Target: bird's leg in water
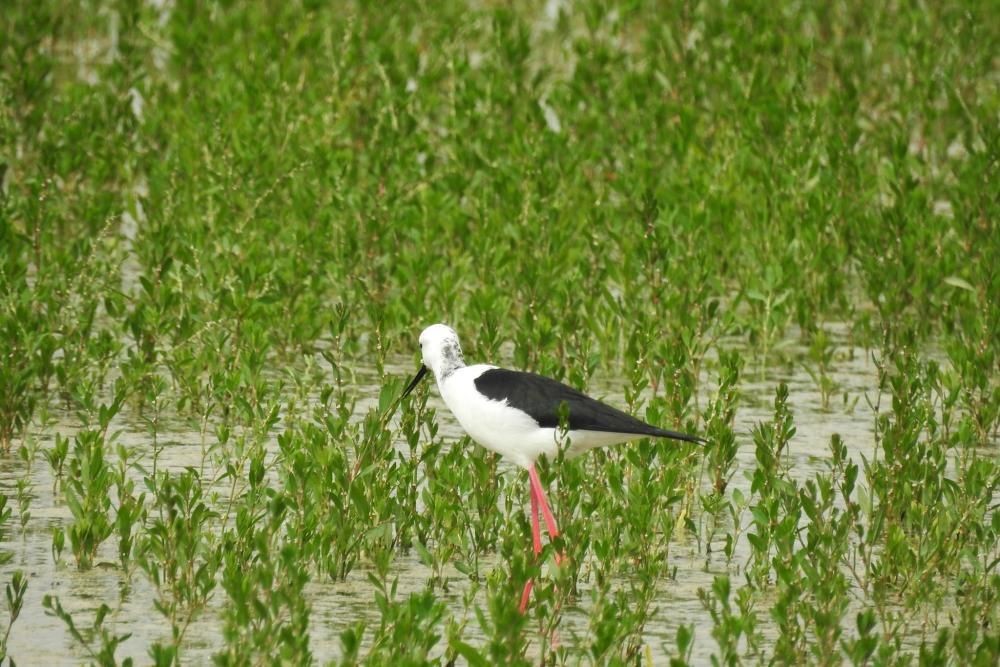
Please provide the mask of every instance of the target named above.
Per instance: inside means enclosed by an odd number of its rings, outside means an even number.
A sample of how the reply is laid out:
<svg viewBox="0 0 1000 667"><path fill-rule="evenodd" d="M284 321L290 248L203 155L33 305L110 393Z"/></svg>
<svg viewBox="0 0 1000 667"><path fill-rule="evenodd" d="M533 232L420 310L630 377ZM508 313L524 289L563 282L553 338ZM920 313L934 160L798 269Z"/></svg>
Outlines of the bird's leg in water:
<svg viewBox="0 0 1000 667"><path fill-rule="evenodd" d="M542 549L540 533L539 516L539 509L544 519L550 536L550 540L558 537L560 533L553 514L548 503L534 464L528 468L531 491L531 511L533 548L536 558L540 553ZM534 582L529 579L526 583L522 593L521 603L519 609L523 614L526 610ZM558 552L555 556L556 564L561 565L565 557Z"/></svg>
<svg viewBox="0 0 1000 667"><path fill-rule="evenodd" d="M542 551L539 516L539 507L538 498L533 483L530 488L531 496L531 520L533 543L533 551L536 558ZM525 584L523 591L519 610L523 614L526 610L534 582L530 578Z"/></svg>
<svg viewBox="0 0 1000 667"><path fill-rule="evenodd" d="M541 507L542 512L550 537L550 541L558 537L560 533L553 514L546 499L545 493L534 465L529 466L529 477L536 496ZM556 563L560 564L563 558L563 554L556 554Z"/></svg>

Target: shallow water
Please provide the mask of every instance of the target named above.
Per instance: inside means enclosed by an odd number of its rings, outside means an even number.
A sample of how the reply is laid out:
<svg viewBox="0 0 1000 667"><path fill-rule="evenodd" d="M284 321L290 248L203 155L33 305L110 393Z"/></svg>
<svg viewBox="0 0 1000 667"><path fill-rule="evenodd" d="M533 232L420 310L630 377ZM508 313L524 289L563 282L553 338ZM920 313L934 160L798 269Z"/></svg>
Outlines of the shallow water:
<svg viewBox="0 0 1000 667"><path fill-rule="evenodd" d="M116 634L131 634L116 654L120 660L128 656L145 663L150 644L168 641L171 630L154 608L155 590L140 571L127 578L118 568L113 539L103 544L97 559L98 567L78 572L66 547L60 565L54 562L51 550L53 528L70 524L71 516L60 491L53 493L53 473L40 456L30 470L34 496L27 531L19 533L16 507L10 523L9 540L1 546L15 555L1 573L5 582L16 568L29 574L25 606L9 638L9 653L20 664L73 665L90 658L71 637L60 619L46 615L41 603L44 595L55 594L80 625L87 625L102 602L113 609L105 625ZM771 419L775 386L782 381L789 385L789 401L797 430L787 457L794 477L805 479L824 469L831 435L840 433L856 461L869 452L873 442L873 416L863 396L875 386L875 369L863 349L849 349L841 337L832 377L841 387L829 410L824 410L818 388L799 362L770 367L762 378L752 369L745 370L736 427L740 444L736 473L731 484L749 496L749 481L743 473L756 467L750 430L755 423ZM710 587L715 574L730 573L735 587L744 580L726 564L722 549L726 526L721 527L707 563L693 536L680 534L672 540L670 556L678 577L660 582L656 602L658 613L646 627L645 638L654 659L664 657L673 647L679 624L695 624L695 661L706 662L716 646L711 637L712 621L698 599L698 589ZM379 617L365 567L358 566L343 583L317 577L306 588L312 610L310 621L311 649L318 664L338 657L340 631L362 619L377 624ZM161 425L159 467L178 471L203 465L202 435L185 420L167 418ZM205 664L222 646L222 609L226 593L217 587L208 608L187 631L182 657L185 664ZM152 465L151 441L144 423L129 413L112 423L120 443L140 448L143 465ZM399 595L422 590L431 572L413 555L396 557L391 575L399 578ZM559 631L563 641L587 633L589 586L584 582L574 607L566 610ZM377 400L378 388L372 368L356 371L357 413L359 417ZM56 413L57 420L35 435L42 450L51 447L56 433L71 437L77 427L72 415ZM0 461L0 482L14 507L15 482L26 473L25 463L12 456ZM463 611L462 596L468 585L466 577L454 569L446 569L450 589L445 595L456 615ZM447 441L461 436L461 431L433 391L429 403L436 408L442 434ZM599 378L590 389L613 404L624 405L624 399L614 388L624 382L618 378ZM744 532L732 564L742 566L750 555ZM699 400L704 408L714 388L703 374ZM479 627L474 618L466 625L466 642L477 643ZM767 636L769 620L765 610L760 610L759 623ZM502 462L501 475L521 474L517 468ZM387 370L404 375L409 371L408 361ZM784 351L788 358L802 358L792 344ZM845 411L840 395L846 392L854 405ZM484 571L489 571L495 562L492 555L483 559ZM141 472L133 470L137 488L141 488ZM229 486L221 484L216 490L224 498Z"/></svg>

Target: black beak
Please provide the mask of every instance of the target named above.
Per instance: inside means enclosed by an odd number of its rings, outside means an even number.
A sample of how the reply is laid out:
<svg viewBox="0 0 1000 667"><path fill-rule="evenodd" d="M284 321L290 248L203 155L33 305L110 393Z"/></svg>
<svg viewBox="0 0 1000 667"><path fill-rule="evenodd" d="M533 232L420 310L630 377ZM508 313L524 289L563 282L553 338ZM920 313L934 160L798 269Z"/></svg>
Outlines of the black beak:
<svg viewBox="0 0 1000 667"><path fill-rule="evenodd" d="M427 374L428 370L426 366L421 365L421 366L414 377L401 395L401 399L410 394L423 378Z"/></svg>

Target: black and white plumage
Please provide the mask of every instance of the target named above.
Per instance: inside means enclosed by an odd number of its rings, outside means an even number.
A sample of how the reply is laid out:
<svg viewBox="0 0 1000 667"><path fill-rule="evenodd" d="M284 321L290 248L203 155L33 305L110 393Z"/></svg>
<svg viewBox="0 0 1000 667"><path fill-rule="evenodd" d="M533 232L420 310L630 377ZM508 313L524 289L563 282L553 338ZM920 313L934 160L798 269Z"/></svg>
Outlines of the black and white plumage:
<svg viewBox="0 0 1000 667"><path fill-rule="evenodd" d="M558 537L559 530L534 464L541 453L550 456L557 454L561 406L566 405L569 443L566 455L574 456L596 447L611 445L645 437L667 438L691 442L703 442L699 437L657 428L614 408L595 400L560 382L531 373L501 369L495 366L482 364L469 366L465 364L456 332L444 324L435 324L425 329L419 337L423 365L404 391L403 398L412 391L429 370L434 374L442 398L464 429L475 441L528 470L530 480L532 541L536 559L542 552L540 517L544 519L550 538ZM522 613L527 609L533 584L530 578L524 585L519 607ZM560 563L562 556L558 553L555 560Z"/></svg>
<svg viewBox="0 0 1000 667"><path fill-rule="evenodd" d="M565 404L568 410L568 456L575 456L593 448L621 443L646 437L665 438L697 443L703 439L691 435L660 429L592 398L558 381L531 373L504 369L484 364L466 366L456 332L445 324L434 324L420 334L423 366L405 391L410 392L428 370L434 374L441 396L464 430L478 443L525 468L529 468L542 453L554 457L558 448L557 435L560 405Z"/></svg>

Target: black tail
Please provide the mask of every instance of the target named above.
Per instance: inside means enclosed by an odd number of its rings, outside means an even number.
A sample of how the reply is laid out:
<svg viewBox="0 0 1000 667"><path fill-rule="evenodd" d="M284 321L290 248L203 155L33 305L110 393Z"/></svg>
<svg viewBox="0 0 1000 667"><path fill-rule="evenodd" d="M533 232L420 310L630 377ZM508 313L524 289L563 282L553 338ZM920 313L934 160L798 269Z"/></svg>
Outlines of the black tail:
<svg viewBox="0 0 1000 667"><path fill-rule="evenodd" d="M681 441L689 442L697 444L703 444L708 443L706 439L693 435L677 432L652 427L651 430L650 435L655 437L666 438Z"/></svg>

